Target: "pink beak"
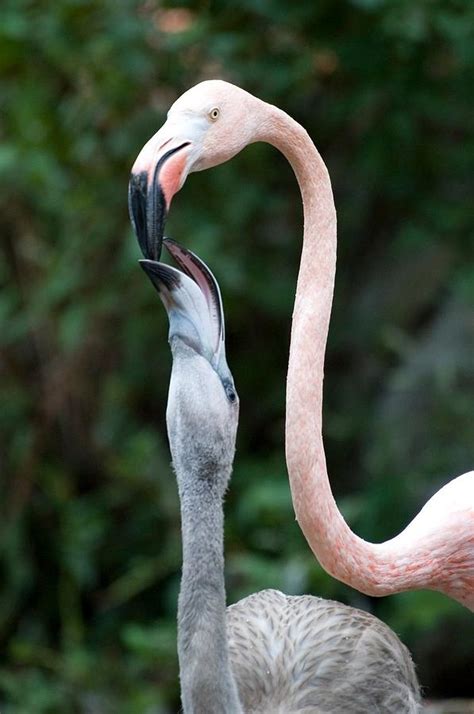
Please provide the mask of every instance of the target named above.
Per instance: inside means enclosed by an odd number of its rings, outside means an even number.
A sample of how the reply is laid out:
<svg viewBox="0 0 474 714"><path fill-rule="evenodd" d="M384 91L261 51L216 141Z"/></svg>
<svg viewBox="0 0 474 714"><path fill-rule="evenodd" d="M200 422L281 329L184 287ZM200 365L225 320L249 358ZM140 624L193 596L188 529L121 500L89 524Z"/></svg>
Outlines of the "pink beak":
<svg viewBox="0 0 474 714"><path fill-rule="evenodd" d="M186 176L186 165L189 151L185 148L192 142L170 135L169 129L165 124L144 146L133 165L129 185L129 210L130 218L142 252L146 259L158 261L160 258L165 222L172 198L182 185Z"/></svg>

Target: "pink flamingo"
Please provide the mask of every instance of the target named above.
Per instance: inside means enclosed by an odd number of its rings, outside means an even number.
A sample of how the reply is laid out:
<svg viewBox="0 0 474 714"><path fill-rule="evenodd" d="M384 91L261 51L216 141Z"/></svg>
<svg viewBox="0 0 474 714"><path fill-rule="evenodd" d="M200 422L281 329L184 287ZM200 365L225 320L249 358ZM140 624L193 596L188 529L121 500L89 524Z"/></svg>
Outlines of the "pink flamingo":
<svg viewBox="0 0 474 714"><path fill-rule="evenodd" d="M301 190L304 210L304 237L293 318L287 387L286 454L292 497L297 520L311 548L321 564L331 575L366 594L376 596L424 588L440 591L474 611L474 471L456 477L438 491L399 535L380 544L366 542L351 531L336 505L328 478L322 434L322 415L324 358L333 294L336 260L336 214L329 175L326 166L306 131L285 112L226 82L213 80L200 83L183 94L171 107L167 121L142 149L132 169L129 198L132 219L145 258L159 260L164 220L173 196L181 187L190 172L212 167L230 159L250 143L265 141L279 149L292 165Z"/></svg>

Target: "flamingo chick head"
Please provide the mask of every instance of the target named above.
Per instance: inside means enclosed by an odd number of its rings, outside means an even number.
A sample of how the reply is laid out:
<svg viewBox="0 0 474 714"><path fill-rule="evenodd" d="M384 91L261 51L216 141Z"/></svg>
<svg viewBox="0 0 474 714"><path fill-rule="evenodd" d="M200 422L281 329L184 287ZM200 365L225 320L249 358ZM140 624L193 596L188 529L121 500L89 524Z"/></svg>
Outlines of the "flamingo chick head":
<svg viewBox="0 0 474 714"><path fill-rule="evenodd" d="M198 465L201 480L203 474L207 474L209 484L221 498L225 490L234 457L239 408L239 402L232 375L226 361L224 338L224 316L218 283L209 269L196 255L177 243L165 238L164 244L180 268L147 259L141 261L142 267L159 293L169 318L169 338L173 359L173 363L167 411L167 422L170 445L181 492L191 485Z"/></svg>

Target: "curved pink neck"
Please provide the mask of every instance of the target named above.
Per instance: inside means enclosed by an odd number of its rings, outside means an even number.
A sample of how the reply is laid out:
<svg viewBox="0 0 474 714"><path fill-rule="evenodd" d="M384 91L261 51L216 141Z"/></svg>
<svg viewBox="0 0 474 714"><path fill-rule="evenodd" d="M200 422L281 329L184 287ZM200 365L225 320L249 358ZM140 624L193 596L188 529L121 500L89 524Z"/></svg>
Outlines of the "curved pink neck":
<svg viewBox="0 0 474 714"><path fill-rule="evenodd" d="M266 119L260 128L258 139L272 144L284 154L294 169L301 191L304 209L304 237L293 317L287 386L286 455L291 491L297 520L312 550L324 568L336 578L368 594L381 595L416 588L435 587L432 563L424 546L415 547L401 536L380 545L368 543L353 533L345 522L334 500L328 478L322 434L322 419L324 360L334 288L337 237L336 214L330 180L326 166L307 133L301 126L278 108L266 104Z"/></svg>

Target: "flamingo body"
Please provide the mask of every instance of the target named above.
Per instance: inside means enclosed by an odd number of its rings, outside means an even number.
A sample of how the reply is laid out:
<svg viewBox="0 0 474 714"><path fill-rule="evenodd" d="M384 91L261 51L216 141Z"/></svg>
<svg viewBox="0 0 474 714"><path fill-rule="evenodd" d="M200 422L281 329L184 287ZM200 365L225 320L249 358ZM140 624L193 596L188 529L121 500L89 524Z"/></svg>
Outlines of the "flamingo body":
<svg viewBox="0 0 474 714"><path fill-rule="evenodd" d="M251 595L226 609L224 570L224 495L229 483L234 456L239 410L238 396L225 355L223 307L219 287L209 268L193 253L169 239L165 243L181 270L147 258L141 265L159 293L170 320L169 338L173 360L167 411L167 428L180 499L183 554L182 580L178 602L178 650L182 699L184 714L317 714L367 714L416 714L420 709L420 692L410 654L394 633L373 615L333 602L310 596L288 597L272 589Z"/></svg>
<svg viewBox="0 0 474 714"><path fill-rule="evenodd" d="M419 711L418 685L409 653L396 636L384 623L365 612L313 596L288 596L276 590L266 590L249 596L227 608L227 630L230 662L244 711L254 714L290 714L294 712L350 712L354 714L413 713Z"/></svg>

